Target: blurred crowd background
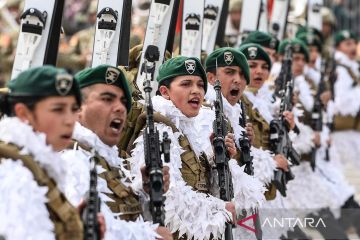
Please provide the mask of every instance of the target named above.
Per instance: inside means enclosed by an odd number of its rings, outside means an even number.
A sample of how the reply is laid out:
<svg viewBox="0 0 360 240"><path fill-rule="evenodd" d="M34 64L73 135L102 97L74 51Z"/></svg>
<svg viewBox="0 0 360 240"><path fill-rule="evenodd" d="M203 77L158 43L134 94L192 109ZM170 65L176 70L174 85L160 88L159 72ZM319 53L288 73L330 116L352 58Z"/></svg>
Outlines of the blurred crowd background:
<svg viewBox="0 0 360 240"><path fill-rule="evenodd" d="M65 0L65 4L62 22L63 29L59 49L58 62L58 66L65 67L74 73L90 65L91 58L96 18L97 4L97 0ZM8 80L9 80L19 33L19 18L22 14L25 0L0 0L0 88ZM323 35L331 42L331 37L334 32L341 29L350 29L360 37L360 0L325 0L325 6L322 10L323 18ZM150 0L133 0L131 39L130 44L130 48L143 42L146 27L150 4ZM231 45L230 37L238 34L241 15L242 0L230 0L229 8L229 12L225 36ZM292 8L302 4L306 7L306 0L292 0ZM360 44L358 54L360 60ZM273 0L268 0L270 6Z"/></svg>

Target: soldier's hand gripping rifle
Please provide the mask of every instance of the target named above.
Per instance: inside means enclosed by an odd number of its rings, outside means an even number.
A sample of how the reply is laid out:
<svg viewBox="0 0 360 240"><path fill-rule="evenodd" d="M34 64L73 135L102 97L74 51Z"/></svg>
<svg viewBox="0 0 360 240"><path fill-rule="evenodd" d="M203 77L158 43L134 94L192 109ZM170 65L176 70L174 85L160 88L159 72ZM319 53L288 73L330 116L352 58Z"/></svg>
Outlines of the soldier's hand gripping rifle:
<svg viewBox="0 0 360 240"><path fill-rule="evenodd" d="M150 202L150 210L154 223L158 223L162 226L164 226L164 216L163 207L165 199L163 195L163 171L162 173L163 166L161 156L163 153L165 162L170 162L170 140L167 132L163 132L163 140L161 144L159 138L159 133L154 124L153 113L153 108L151 98L151 93L152 89L151 85L151 81L153 81L153 73L151 70L155 69L154 64L159 58L159 48L153 45L149 45L146 50L145 55L145 62L144 67L145 75L144 90L145 94L146 116L146 127L144 131L144 153L145 157L146 171L149 176Z"/></svg>
<svg viewBox="0 0 360 240"><path fill-rule="evenodd" d="M233 197L233 190L232 186L231 175L228 163L230 159L225 145L225 137L228 132L225 117L223 111L223 105L221 93L221 89L220 80L216 79L214 89L216 93L216 99L214 103L215 113L215 119L213 123L214 138L213 141L215 159L216 167L218 172L220 193L220 199L227 202L231 201ZM226 222L225 236L225 240L233 240L232 231L232 224Z"/></svg>
<svg viewBox="0 0 360 240"><path fill-rule="evenodd" d="M253 164L252 162L253 158L250 153L251 144L246 132L246 130L244 130L243 132L242 130L242 135L239 139L239 144L241 151L241 162L245 165L244 172L252 176L254 173ZM243 103L242 102L240 103L242 112L240 119L239 117L239 124L242 128L246 129L246 116L245 107Z"/></svg>
<svg viewBox="0 0 360 240"><path fill-rule="evenodd" d="M100 200L97 189L97 175L96 166L97 160L96 153L94 153L94 156L90 158L90 163L92 168L90 172L90 185L88 195L88 197L85 208L83 210L82 214L82 218L84 225L84 240L100 240L100 235L99 224L97 220L97 215L100 211Z"/></svg>
<svg viewBox="0 0 360 240"><path fill-rule="evenodd" d="M292 107L293 87L293 82L291 70L292 60L292 50L290 44L286 47L285 58L283 64L287 64L284 66L284 72L283 76L287 78L282 80L286 85L285 91L282 91L282 96L280 108L280 114L278 119L275 119L270 122L270 147L272 151L276 154L280 154L284 156L291 161L292 164L296 165L300 165L300 156L293 147L288 132L290 131L290 127L287 121L284 119L283 114L284 111L291 111ZM294 177L289 166L289 171L285 172L279 168L275 173L274 180L273 182L279 191L283 196L286 196L286 183L294 178Z"/></svg>

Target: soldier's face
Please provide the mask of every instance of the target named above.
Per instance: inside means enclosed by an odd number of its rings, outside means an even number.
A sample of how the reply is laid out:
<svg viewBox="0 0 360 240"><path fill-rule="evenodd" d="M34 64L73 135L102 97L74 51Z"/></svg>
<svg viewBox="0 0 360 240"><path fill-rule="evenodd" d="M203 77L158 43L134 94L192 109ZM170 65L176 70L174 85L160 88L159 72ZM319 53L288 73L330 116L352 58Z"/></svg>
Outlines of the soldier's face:
<svg viewBox="0 0 360 240"><path fill-rule="evenodd" d="M76 101L74 96L60 97L49 97L42 100L37 103L32 111L28 109L25 105L22 106L17 104L19 108L23 108L24 111L20 111L19 115L17 114L18 117L24 121L28 122L33 127L35 131L42 132L46 134L46 140L47 144L51 145L55 151L59 151L63 150L71 143L74 126L78 116L78 112L79 108ZM16 107L15 105L15 112L17 112Z"/></svg>
<svg viewBox="0 0 360 240"><path fill-rule="evenodd" d="M309 46L310 58L310 62L311 64L315 64L316 60L317 60L319 53L318 48L315 46Z"/></svg>
<svg viewBox="0 0 360 240"><path fill-rule="evenodd" d="M106 144L110 146L115 146L118 142L127 116L126 101L123 90L113 85L99 84L95 84L84 90L86 96L80 111L79 117L80 123L91 130Z"/></svg>
<svg viewBox="0 0 360 240"><path fill-rule="evenodd" d="M263 48L267 54L268 54L270 58L272 63L273 63L275 62L277 57L276 54L276 50L271 48L263 47Z"/></svg>
<svg viewBox="0 0 360 240"><path fill-rule="evenodd" d="M294 76L298 76L302 74L303 74L304 68L306 63L304 54L300 53L293 53L292 64L292 72Z"/></svg>
<svg viewBox="0 0 360 240"><path fill-rule="evenodd" d="M204 99L205 92L204 87L204 83L201 77L197 76L189 75L179 76L175 77L171 83L169 89L165 86L160 86L159 91L164 98L171 100L174 104L185 116L190 117L194 117L198 115Z"/></svg>
<svg viewBox="0 0 360 240"><path fill-rule="evenodd" d="M353 39L349 39L342 41L337 48L338 50L342 52L346 55L352 60L355 60L357 55L357 44L355 40Z"/></svg>
<svg viewBox="0 0 360 240"><path fill-rule="evenodd" d="M245 90L246 86L246 80L242 70L237 66L229 66L227 67L218 67L217 72L217 77L216 75L212 73L208 73L208 80L210 84L214 85L215 83L216 77L218 78L221 84L221 90L223 95L231 105L235 105L240 99L244 90Z"/></svg>
<svg viewBox="0 0 360 240"><path fill-rule="evenodd" d="M255 88L258 89L262 87L264 83L269 77L269 65L263 60L248 60L248 62L250 70L250 82L249 87Z"/></svg>

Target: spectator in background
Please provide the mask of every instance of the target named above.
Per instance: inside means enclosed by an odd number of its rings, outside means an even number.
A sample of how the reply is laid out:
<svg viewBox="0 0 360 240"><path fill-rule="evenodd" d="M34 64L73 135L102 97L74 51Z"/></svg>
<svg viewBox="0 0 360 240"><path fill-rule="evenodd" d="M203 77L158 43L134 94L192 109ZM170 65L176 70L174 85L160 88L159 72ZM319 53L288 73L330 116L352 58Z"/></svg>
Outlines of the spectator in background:
<svg viewBox="0 0 360 240"><path fill-rule="evenodd" d="M91 6L91 2L95 2L96 6L97 5L97 1L89 0L66 0L65 3L64 12L63 17L62 24L66 33L70 35L70 36L81 30L86 28L92 25L88 20L88 13L90 10Z"/></svg>
<svg viewBox="0 0 360 240"><path fill-rule="evenodd" d="M97 11L97 0L92 0L88 9L87 15L87 20L89 27L79 31L72 36L69 42L69 46L64 48L60 48L57 65L60 67L69 69L73 72L77 72L84 69L86 67L90 66L91 61L92 57L93 46L95 31L95 27Z"/></svg>
<svg viewBox="0 0 360 240"><path fill-rule="evenodd" d="M230 0L229 7L229 14L227 20L225 32L225 44L231 46L235 46L239 34L240 26L241 15L242 5L242 0Z"/></svg>
<svg viewBox="0 0 360 240"><path fill-rule="evenodd" d="M334 15L330 9L326 7L322 7L321 12L323 24L322 22L322 33L324 41L323 52L327 57L331 57L330 54L331 53L334 46L333 33L335 29L336 25L336 20Z"/></svg>

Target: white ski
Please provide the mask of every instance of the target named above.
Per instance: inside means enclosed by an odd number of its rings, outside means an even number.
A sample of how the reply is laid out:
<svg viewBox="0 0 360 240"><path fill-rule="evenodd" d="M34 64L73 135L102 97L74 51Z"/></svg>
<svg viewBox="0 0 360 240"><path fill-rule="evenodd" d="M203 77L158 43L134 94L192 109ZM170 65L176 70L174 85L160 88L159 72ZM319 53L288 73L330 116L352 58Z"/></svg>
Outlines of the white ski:
<svg viewBox="0 0 360 240"><path fill-rule="evenodd" d="M184 0L182 22L181 38L180 51L180 55L190 57L196 57L200 59L201 55L201 43L203 23L204 9L204 0L199 0L195 1L191 0Z"/></svg>
<svg viewBox="0 0 360 240"><path fill-rule="evenodd" d="M96 28L94 43L94 47L92 63L92 68L102 64L109 64L114 66L118 66L118 55L122 53L122 51L129 51L129 49L119 49L120 36L122 27L123 21L123 7L127 0L120 0L116 2L116 4L114 0L99 0L98 5ZM130 22L130 19L125 20Z"/></svg>
<svg viewBox="0 0 360 240"><path fill-rule="evenodd" d="M144 97L143 83L145 78L145 72L143 71L144 55L148 45L154 45L158 47L160 54L159 59L160 60L156 62L155 67L153 74L153 79L155 80L157 76L159 67L163 61L166 47L172 14L173 14L174 2L179 0L152 0L151 4L149 17L143 47L139 69L136 80L135 85L142 93ZM158 85L157 81L152 81L152 96L155 95ZM174 28L176 27L172 26Z"/></svg>
<svg viewBox="0 0 360 240"><path fill-rule="evenodd" d="M321 33L322 29L322 22L321 9L324 3L323 4L323 0L308 0L308 6L307 19L308 27L311 27L316 29L320 31Z"/></svg>
<svg viewBox="0 0 360 240"><path fill-rule="evenodd" d="M241 44L242 40L246 38L249 33L258 29L259 22L261 10L261 1L263 0L243 0L242 10L240 24L240 33L238 37L237 43L238 47Z"/></svg>
<svg viewBox="0 0 360 240"><path fill-rule="evenodd" d="M259 21L258 30L267 33L268 31L268 15L267 2L266 0L262 0L262 2L260 12L260 17Z"/></svg>
<svg viewBox="0 0 360 240"><path fill-rule="evenodd" d="M220 17L223 3L223 0L205 0L204 16L203 27L202 46L202 50L209 54L213 52L215 46L216 36L218 31L217 31L219 24Z"/></svg>
<svg viewBox="0 0 360 240"><path fill-rule="evenodd" d="M64 1L52 0L43 1L41 0L25 0L24 11L21 17L20 31L18 41L15 58L12 71L12 79L16 77L20 73L28 68L40 66L47 63L46 56L49 55L48 51L55 51L57 54L57 49L51 49L50 46L51 46L50 42L53 41L58 42L60 35L56 36L52 36L52 29L54 26L54 22L61 22L61 18L54 17L60 14L55 11L60 11L62 16L63 5ZM60 33L60 28L53 32Z"/></svg>
<svg viewBox="0 0 360 240"><path fill-rule="evenodd" d="M282 40L284 37L286 29L287 19L289 8L290 1L288 0L274 0L273 6L271 19L270 22L270 33L274 35L277 39Z"/></svg>

